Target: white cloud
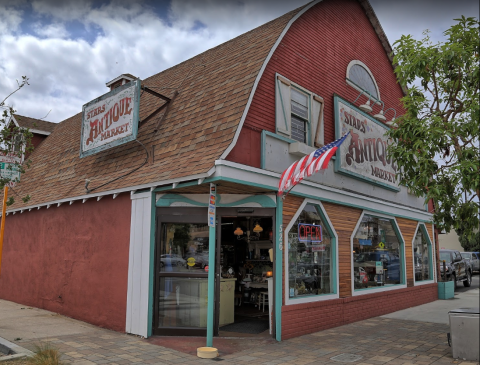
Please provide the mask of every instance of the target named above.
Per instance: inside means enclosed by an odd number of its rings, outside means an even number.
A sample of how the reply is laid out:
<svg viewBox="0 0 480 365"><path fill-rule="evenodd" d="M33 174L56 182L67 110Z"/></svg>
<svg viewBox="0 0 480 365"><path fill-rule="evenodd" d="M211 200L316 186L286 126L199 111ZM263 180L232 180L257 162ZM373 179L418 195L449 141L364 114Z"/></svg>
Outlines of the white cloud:
<svg viewBox="0 0 480 365"><path fill-rule="evenodd" d="M42 37L47 38L68 38L70 35L68 31L66 29L64 24L58 23L43 25L40 23L38 23L33 26L35 33Z"/></svg>

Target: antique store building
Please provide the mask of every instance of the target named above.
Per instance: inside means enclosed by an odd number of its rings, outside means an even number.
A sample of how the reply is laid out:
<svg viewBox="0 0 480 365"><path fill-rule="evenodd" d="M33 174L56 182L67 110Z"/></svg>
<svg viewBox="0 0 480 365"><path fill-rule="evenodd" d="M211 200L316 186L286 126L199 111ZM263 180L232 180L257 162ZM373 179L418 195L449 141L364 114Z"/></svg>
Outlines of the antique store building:
<svg viewBox="0 0 480 365"><path fill-rule="evenodd" d="M386 154L388 121L404 113L399 99L404 95L393 72L390 46L368 0L315 1L169 69L142 80L126 73L106 84L113 91L83 106L85 111L59 123L31 155L32 165L15 189L18 195L31 195L27 205L18 200L8 209L1 276L0 298L43 308L104 327L144 336L168 334L192 335L205 334L209 267L216 267L214 332L220 336L268 331L280 340L372 317L435 300L437 295L432 217L422 199L417 198L395 182L396 164ZM325 171L303 181L282 200L276 194L281 173L295 161L347 132L351 133ZM216 183L215 263L209 262L208 204L211 183Z"/></svg>

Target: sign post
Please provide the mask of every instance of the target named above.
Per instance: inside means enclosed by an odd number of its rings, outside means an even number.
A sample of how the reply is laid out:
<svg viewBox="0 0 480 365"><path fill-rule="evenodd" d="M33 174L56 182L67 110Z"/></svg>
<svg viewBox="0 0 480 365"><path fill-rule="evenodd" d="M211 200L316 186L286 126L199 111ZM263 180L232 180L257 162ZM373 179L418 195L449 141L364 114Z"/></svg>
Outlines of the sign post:
<svg viewBox="0 0 480 365"><path fill-rule="evenodd" d="M215 269L215 247L216 205L216 184L210 184L210 192L208 214L209 238L209 259L208 282L208 297L207 320L207 336L206 347L212 347L213 343L214 312L214 303Z"/></svg>

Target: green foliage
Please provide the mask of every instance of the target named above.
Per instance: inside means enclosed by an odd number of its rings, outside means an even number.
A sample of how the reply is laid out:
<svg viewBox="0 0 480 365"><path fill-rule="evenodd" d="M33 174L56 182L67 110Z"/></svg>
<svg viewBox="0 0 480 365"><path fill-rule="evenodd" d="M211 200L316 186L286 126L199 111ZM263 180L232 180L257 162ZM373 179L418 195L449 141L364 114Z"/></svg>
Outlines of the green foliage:
<svg viewBox="0 0 480 365"><path fill-rule="evenodd" d="M435 206L434 220L437 225L448 232L452 229L461 229L465 237L472 239L479 222L478 218L480 189L479 152L479 63L480 43L478 19L461 17L455 25L444 32L447 41L433 44L428 35L428 31L424 32L425 38L420 41L414 40L410 35L402 37L394 43L394 53L395 73L403 86L408 86L407 94L402 100L406 113L395 121L395 126L387 134L395 142L389 148L389 153L396 161L399 167L398 179L401 184L407 187L417 196L424 196L426 201L433 199Z"/></svg>
<svg viewBox="0 0 480 365"><path fill-rule="evenodd" d="M13 164L10 164L8 168L17 170L22 174L25 172L25 168L29 167L31 161L22 161L23 155L33 150L33 147L31 143L32 134L28 129L15 126L11 121L11 117L16 111L10 106L6 104L7 99L13 94L28 84L28 79L26 76L22 76L22 82L17 81L18 87L0 102L0 110L4 110L0 116L0 154L13 156L18 161ZM7 176L0 176L0 188L2 191L5 185L10 185L13 181ZM8 205L14 204L15 199L11 194L6 204ZM24 203L28 202L31 196L27 195L21 198Z"/></svg>

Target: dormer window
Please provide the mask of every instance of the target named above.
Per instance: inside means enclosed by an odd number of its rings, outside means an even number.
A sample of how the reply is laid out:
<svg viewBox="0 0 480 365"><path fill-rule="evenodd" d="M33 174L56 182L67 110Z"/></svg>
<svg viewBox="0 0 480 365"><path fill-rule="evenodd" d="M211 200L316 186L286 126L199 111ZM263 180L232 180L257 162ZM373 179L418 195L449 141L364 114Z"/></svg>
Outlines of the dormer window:
<svg viewBox="0 0 480 365"><path fill-rule="evenodd" d="M365 91L369 93L374 99L380 100L380 95L379 90L377 84L373 75L366 65L360 61L356 60L352 60L349 64L347 68L346 79L347 84L353 87L359 91Z"/></svg>

